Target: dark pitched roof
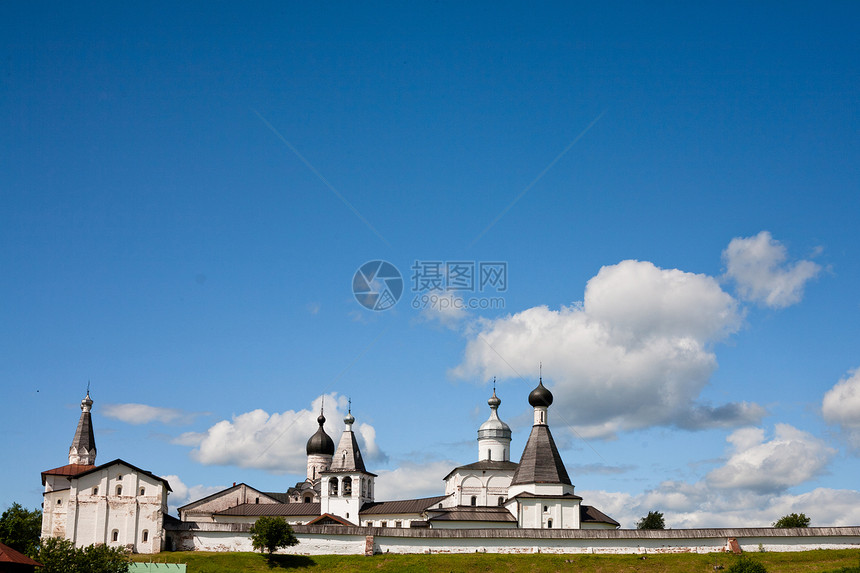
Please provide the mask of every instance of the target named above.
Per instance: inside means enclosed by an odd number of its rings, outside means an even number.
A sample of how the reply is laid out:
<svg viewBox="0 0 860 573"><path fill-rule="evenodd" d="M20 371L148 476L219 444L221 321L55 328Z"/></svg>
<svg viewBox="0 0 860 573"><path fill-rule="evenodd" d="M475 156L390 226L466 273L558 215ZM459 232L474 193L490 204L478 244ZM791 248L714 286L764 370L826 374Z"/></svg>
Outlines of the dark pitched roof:
<svg viewBox="0 0 860 573"><path fill-rule="evenodd" d="M356 525L340 517L325 513L308 522L306 525L335 525L356 526Z"/></svg>
<svg viewBox="0 0 860 573"><path fill-rule="evenodd" d="M63 466L41 472L42 478L42 485L45 485L45 477L48 475L53 475L69 477L75 476L84 472L86 472L96 467L95 465L73 464Z"/></svg>
<svg viewBox="0 0 860 573"><path fill-rule="evenodd" d="M484 460L465 465L456 467L443 478L443 481L448 479L447 478L457 470L515 470L518 466L517 462L505 461L499 461Z"/></svg>
<svg viewBox="0 0 860 573"><path fill-rule="evenodd" d="M548 426L543 424L537 424L533 426L518 467L513 476L511 485L538 483L567 484L572 485L567 472Z"/></svg>
<svg viewBox="0 0 860 573"><path fill-rule="evenodd" d="M288 493L270 492L261 492L265 495L273 499L274 499L280 503L289 503L289 497Z"/></svg>
<svg viewBox="0 0 860 573"><path fill-rule="evenodd" d="M407 500L402 500L379 502L370 502L363 505L360 511L360 515L385 514L420 514L425 510L441 502L448 497L447 495L424 498Z"/></svg>
<svg viewBox="0 0 860 573"><path fill-rule="evenodd" d="M336 472L341 471L356 471L367 472L364 463L354 432L348 429L345 429L332 459L330 470Z"/></svg>
<svg viewBox="0 0 860 573"><path fill-rule="evenodd" d="M12 548L0 542L0 563L9 563L42 567L42 564L32 559Z"/></svg>
<svg viewBox="0 0 860 573"><path fill-rule="evenodd" d="M583 498L577 495L571 493L567 493L559 495L543 495L535 494L528 492L522 492L510 498L513 499L527 498L530 499L567 499L582 500Z"/></svg>
<svg viewBox="0 0 860 573"><path fill-rule="evenodd" d="M318 503L287 503L265 504L250 504L246 503L220 511L214 513L216 515L243 516L319 516L322 504Z"/></svg>
<svg viewBox="0 0 860 573"><path fill-rule="evenodd" d="M605 523L620 527L620 523L593 507L594 506L580 505L580 519L583 524L589 522L594 523Z"/></svg>
<svg viewBox="0 0 860 573"><path fill-rule="evenodd" d="M114 465L121 464L131 469L149 477L162 482L166 487L169 492L173 492L167 480L148 471L133 465L121 459L116 459L110 462L96 466L94 466L87 470L77 474L74 479L76 479L93 472L101 470Z"/></svg>
<svg viewBox="0 0 860 573"><path fill-rule="evenodd" d="M503 507L491 506L458 506L453 508L439 509L433 510L434 515L430 517L429 521L474 521L497 522L517 522L516 518L509 511Z"/></svg>
<svg viewBox="0 0 860 573"><path fill-rule="evenodd" d="M85 452L95 452L96 448L90 410L84 408L84 403L92 404L88 393L82 406L82 411L73 441L71 445L78 453Z"/></svg>

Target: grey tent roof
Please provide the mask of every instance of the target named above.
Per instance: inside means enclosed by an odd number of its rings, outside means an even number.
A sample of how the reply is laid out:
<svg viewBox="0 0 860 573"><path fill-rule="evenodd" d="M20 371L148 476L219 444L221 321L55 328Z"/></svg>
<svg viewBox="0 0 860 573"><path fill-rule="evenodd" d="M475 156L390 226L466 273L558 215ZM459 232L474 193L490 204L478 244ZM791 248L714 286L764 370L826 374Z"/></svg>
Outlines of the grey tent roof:
<svg viewBox="0 0 860 573"><path fill-rule="evenodd" d="M350 429L345 429L332 459L332 463L329 470L333 472L352 471L359 471L367 473L355 435Z"/></svg>
<svg viewBox="0 0 860 573"><path fill-rule="evenodd" d="M564 484L572 485L567 472L548 426L544 424L537 424L533 426L519 464L513 476L511 485L539 483Z"/></svg>
<svg viewBox="0 0 860 573"><path fill-rule="evenodd" d="M96 448L92 423L91 414L89 408L92 403L88 392L86 397L82 402L81 407L82 411L72 443L70 447L79 454L85 452L95 454Z"/></svg>

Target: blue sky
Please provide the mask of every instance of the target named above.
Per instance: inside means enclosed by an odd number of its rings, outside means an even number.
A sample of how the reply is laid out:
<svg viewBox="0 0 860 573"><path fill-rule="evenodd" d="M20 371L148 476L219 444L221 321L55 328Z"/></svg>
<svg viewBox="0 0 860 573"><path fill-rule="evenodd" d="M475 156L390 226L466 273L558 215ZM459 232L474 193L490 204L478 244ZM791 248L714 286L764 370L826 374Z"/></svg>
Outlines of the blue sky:
<svg viewBox="0 0 860 573"><path fill-rule="evenodd" d="M175 4L122 5L6 4L0 7L0 270L0 374L7 404L0 423L11 464L3 471L0 505L41 503L39 471L63 465L89 382L100 462L121 458L171 479L173 507L236 481L279 492L304 478L304 447L325 394L328 432L337 438L349 396L380 498L439 494L450 468L476 460L475 440L495 376L503 418L514 428L514 458L522 451L531 421L526 398L540 373L557 398L549 417L578 494L629 527L650 510L664 511L668 526L767 525L788 511L806 511L815 525L860 524L860 350L858 39L858 8L854 3L470 4L439 2L428 4ZM441 291L445 303L500 297L504 308L459 310L423 306L409 271L415 262L505 262L508 282L504 292ZM362 308L352 294L353 274L368 260L388 260L403 273L406 288L397 306L379 313Z"/></svg>

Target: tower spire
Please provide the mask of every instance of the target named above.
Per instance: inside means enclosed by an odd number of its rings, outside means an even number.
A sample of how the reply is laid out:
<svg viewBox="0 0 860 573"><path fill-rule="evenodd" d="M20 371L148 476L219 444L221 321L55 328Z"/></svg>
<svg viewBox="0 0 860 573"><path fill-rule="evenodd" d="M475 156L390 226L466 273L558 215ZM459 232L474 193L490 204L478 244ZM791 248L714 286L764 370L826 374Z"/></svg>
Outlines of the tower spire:
<svg viewBox="0 0 860 573"><path fill-rule="evenodd" d="M89 382L88 380L87 393L85 397L81 402L81 414L73 440L69 450L69 464L90 465L94 465L96 457L96 448L91 417L91 409L93 402L89 394Z"/></svg>

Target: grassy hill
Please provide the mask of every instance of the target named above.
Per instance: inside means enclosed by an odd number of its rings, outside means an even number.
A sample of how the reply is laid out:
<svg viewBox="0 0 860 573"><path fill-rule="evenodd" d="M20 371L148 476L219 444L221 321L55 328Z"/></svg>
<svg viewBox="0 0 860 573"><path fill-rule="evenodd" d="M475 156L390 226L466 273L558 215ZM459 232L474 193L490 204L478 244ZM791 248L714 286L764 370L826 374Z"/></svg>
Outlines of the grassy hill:
<svg viewBox="0 0 860 573"><path fill-rule="evenodd" d="M309 573L335 570L341 573L390 572L439 572L466 571L470 573L492 572L531 573L566 571L581 573L681 573L714 572L714 565L730 566L736 558L729 554L678 554L641 556L637 555L506 555L502 554L428 555L326 556L298 556L276 555L270 563L264 555L251 553L174 552L154 556L134 555L135 561L179 562L188 564L188 573L283 572L292 571ZM754 553L751 557L762 562L770 573L832 573L860 566L860 550L818 550L805 552L779 553Z"/></svg>

